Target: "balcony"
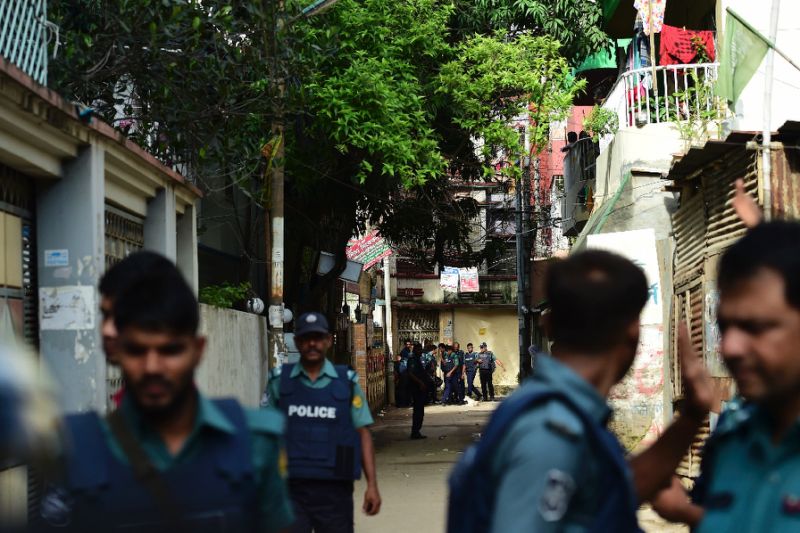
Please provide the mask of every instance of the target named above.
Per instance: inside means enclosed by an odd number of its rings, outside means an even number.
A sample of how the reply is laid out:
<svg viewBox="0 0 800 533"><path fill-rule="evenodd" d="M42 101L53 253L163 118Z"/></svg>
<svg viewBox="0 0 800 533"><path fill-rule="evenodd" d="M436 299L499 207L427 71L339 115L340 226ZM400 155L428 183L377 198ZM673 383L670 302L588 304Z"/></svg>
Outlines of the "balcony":
<svg viewBox="0 0 800 533"><path fill-rule="evenodd" d="M48 49L48 23L46 17L46 0L0 0L0 55L22 70L37 82L43 85L47 85Z"/></svg>
<svg viewBox="0 0 800 533"><path fill-rule="evenodd" d="M650 124L693 121L698 122L720 120L724 118L720 102L713 89L718 75L718 63L702 63L698 64L672 65L641 68L624 73L618 80L608 97L603 107L615 110L618 116L620 129L640 127ZM654 71L656 81L655 88L653 82Z"/></svg>

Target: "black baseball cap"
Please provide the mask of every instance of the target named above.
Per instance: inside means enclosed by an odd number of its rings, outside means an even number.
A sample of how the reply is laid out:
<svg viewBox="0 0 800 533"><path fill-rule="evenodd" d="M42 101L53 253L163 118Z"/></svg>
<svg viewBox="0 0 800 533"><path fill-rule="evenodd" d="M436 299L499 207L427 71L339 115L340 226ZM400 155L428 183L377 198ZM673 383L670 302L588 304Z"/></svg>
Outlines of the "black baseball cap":
<svg viewBox="0 0 800 533"><path fill-rule="evenodd" d="M295 336L299 337L313 333L330 334L329 327L326 317L322 314L317 312L309 312L300 316L296 324L295 331Z"/></svg>
<svg viewBox="0 0 800 533"><path fill-rule="evenodd" d="M480 347L484 348L487 347L487 343L485 342L481 342L480 345Z"/></svg>

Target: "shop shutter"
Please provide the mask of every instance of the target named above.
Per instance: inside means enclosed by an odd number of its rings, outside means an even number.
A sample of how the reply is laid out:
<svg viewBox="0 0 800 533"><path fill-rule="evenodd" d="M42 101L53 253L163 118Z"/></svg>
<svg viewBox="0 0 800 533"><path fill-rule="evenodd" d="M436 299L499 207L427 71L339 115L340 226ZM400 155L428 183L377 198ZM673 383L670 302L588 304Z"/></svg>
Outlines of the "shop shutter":
<svg viewBox="0 0 800 533"><path fill-rule="evenodd" d="M797 169L800 169L800 155L796 147L787 147L783 150L775 149L771 152L772 160L771 194L772 198L772 218L777 219L784 219L795 220L800 219L800 174Z"/></svg>
<svg viewBox="0 0 800 533"><path fill-rule="evenodd" d="M702 269L704 259L705 237L705 208L702 191L697 191L692 197L682 203L680 207L673 216L673 230L676 242L675 263L675 281L677 285Z"/></svg>
<svg viewBox="0 0 800 533"><path fill-rule="evenodd" d="M744 178L746 190L754 197L760 199L758 177L758 160L757 153L753 151L747 151L743 148L739 150L733 151L705 169L702 175L703 188L706 192L706 207L708 218L708 227L706 236L707 254L712 254L723 251L744 234L746 229L734 210L732 203L735 191L734 182L739 178Z"/></svg>

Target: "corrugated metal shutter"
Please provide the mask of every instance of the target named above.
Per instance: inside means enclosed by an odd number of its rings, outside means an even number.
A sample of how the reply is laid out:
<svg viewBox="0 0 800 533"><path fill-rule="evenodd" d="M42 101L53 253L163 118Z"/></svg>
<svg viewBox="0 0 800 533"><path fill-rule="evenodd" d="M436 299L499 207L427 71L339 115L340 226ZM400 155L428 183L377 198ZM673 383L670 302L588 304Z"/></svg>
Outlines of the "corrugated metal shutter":
<svg viewBox="0 0 800 533"><path fill-rule="evenodd" d="M675 293L671 321L671 346L672 364L671 371L672 395L674 400L679 400L683 398L684 392L681 376L681 368L678 350L678 330L680 323L687 323L693 347L698 357L702 358L704 343L704 295L701 275L697 277L677 289Z"/></svg>
<svg viewBox="0 0 800 533"><path fill-rule="evenodd" d="M695 437L689 449L679 465L677 471L678 476L694 479L698 478L700 474L700 470L702 455L702 451L706 441L710 434L710 427L709 418L706 418L699 431Z"/></svg>
<svg viewBox="0 0 800 533"><path fill-rule="evenodd" d="M685 201L673 215L673 228L676 244L674 271L676 283L680 283L702 269L704 257L705 241L705 208L702 191L698 191L692 197Z"/></svg>
<svg viewBox="0 0 800 533"><path fill-rule="evenodd" d="M795 146L788 149L784 150L775 149L771 152L772 156L771 196L772 214L773 219L800 219L800 177L796 169L800 169L800 154Z"/></svg>
<svg viewBox="0 0 800 533"><path fill-rule="evenodd" d="M702 174L702 182L705 193L708 224L706 236L707 254L724 250L745 233L746 228L734 211L732 204L734 193L734 183L736 179L743 178L748 192L755 197L760 199L758 181L758 161L757 152L743 150L730 152L725 158L718 160L717 164L707 167Z"/></svg>

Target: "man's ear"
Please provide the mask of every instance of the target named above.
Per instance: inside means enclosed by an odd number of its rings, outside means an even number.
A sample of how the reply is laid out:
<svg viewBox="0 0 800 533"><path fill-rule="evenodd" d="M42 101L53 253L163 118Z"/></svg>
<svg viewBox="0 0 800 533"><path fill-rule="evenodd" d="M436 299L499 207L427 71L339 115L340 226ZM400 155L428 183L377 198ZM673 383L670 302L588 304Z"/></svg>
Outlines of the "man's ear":
<svg viewBox="0 0 800 533"><path fill-rule="evenodd" d="M194 340L195 345L196 359L196 365L199 365L204 355L207 344L207 337L203 336L197 336Z"/></svg>

